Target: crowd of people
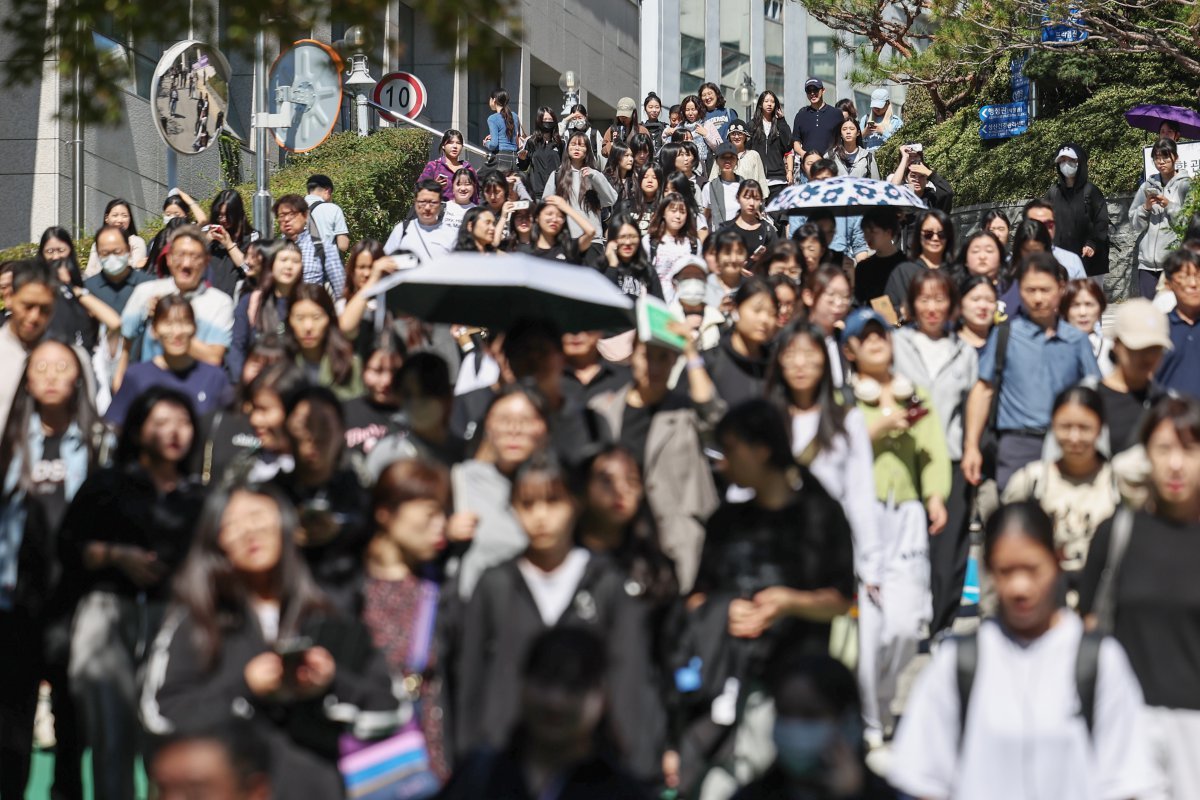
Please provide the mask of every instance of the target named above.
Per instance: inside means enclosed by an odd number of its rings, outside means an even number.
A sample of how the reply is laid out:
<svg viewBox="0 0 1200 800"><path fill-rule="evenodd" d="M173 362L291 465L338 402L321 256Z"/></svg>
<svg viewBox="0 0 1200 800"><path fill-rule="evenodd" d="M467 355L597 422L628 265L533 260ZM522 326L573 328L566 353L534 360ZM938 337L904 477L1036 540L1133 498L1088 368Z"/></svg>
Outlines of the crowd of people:
<svg viewBox="0 0 1200 800"><path fill-rule="evenodd" d="M501 89L491 95L487 164L467 164L462 134L448 130L416 184L412 210L384 242L353 238L328 176L274 202L275 237L256 234L237 192L221 191L207 209L179 190L165 198L162 231L140 239L128 201L109 202L86 262L63 227L47 229L34 259L0 265L5 320L0 330L0 639L0 800L24 798L35 742L55 748L53 797L81 798L85 748L97 800L132 799L139 756L159 797L365 797L374 783L407 782L404 797L487 798L1189 798L1200 796L1200 598L1191 572L1200 550L1200 224L1180 240L1173 231L1190 188L1169 135L1152 146L1156 174L1138 188L1129 217L1139 234L1137 297L1120 303L1107 333L1108 202L1087 177L1087 151L1072 142L1049 154L1059 178L1013 219L998 210L966 223L952 219L953 192L913 142L889 172L876 153L903 126L884 89L860 118L850 101L827 105L823 82L812 77L790 128L777 95L763 91L751 121L740 120L711 82L675 105L624 98L602 133L579 105L564 119L541 107L526 136ZM389 274L461 251L504 261L519 253L601 273L628 296L665 302L682 347L628 330L566 331L535 317L495 331L393 314L374 289ZM764 204L789 185L843 175L908 185L926 207L857 216L764 214Z"/></svg>

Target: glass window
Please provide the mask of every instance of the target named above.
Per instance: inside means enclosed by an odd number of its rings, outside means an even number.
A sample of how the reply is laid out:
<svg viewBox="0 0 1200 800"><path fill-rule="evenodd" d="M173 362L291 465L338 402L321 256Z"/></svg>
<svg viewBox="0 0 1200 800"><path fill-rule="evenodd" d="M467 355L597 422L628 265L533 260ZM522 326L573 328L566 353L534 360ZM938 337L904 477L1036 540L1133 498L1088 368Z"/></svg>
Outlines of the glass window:
<svg viewBox="0 0 1200 800"><path fill-rule="evenodd" d="M704 81L705 45L705 0L680 0L681 63L680 68L680 98L697 92L700 84Z"/></svg>
<svg viewBox="0 0 1200 800"><path fill-rule="evenodd" d="M836 81L836 52L832 32L825 26L810 19L808 43L808 73L828 83Z"/></svg>
<svg viewBox="0 0 1200 800"><path fill-rule="evenodd" d="M721 55L721 79L722 93L726 96L727 102L731 102L734 90L742 85L742 74L750 75L750 10L752 0L721 0L720 15Z"/></svg>
<svg viewBox="0 0 1200 800"><path fill-rule="evenodd" d="M764 24L765 88L772 91L782 100L785 91L784 82L785 78L784 67L784 38L783 25L778 16L773 19L770 15L772 0L767 0L767 19Z"/></svg>

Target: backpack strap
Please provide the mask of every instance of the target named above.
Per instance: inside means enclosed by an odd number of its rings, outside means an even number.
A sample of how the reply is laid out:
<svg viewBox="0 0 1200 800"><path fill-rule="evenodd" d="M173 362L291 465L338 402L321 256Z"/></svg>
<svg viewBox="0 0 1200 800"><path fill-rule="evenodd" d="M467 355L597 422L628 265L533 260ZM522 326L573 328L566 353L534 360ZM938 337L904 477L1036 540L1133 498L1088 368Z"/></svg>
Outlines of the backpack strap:
<svg viewBox="0 0 1200 800"><path fill-rule="evenodd" d="M1094 733L1096 697L1100 651L1104 635L1095 631L1083 633L1076 658L1075 671L1076 686L1080 701L1081 713L1086 723L1090 739Z"/></svg>
<svg viewBox="0 0 1200 800"><path fill-rule="evenodd" d="M1006 321L997 326L997 337L993 376L993 394L987 424L987 428L994 431L997 423L1000 398L1006 360L1007 348L1011 331L1010 321Z"/></svg>
<svg viewBox="0 0 1200 800"><path fill-rule="evenodd" d="M959 700L959 750L961 748L965 733L967 717L972 689L979 658L979 647L977 633L967 634L955 637L956 647L956 681Z"/></svg>
<svg viewBox="0 0 1200 800"><path fill-rule="evenodd" d="M1126 505L1121 505L1115 515L1111 526L1108 553L1092 605L1092 612L1097 620L1097 631L1111 635L1115 622L1115 603L1116 581L1120 566L1131 539L1134 517L1134 511Z"/></svg>

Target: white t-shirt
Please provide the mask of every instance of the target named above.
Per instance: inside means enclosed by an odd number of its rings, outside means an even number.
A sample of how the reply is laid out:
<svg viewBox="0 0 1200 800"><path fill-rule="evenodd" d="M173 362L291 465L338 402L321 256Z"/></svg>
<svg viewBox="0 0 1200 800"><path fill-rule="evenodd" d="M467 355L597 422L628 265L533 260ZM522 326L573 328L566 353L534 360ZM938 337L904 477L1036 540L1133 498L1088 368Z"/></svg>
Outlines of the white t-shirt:
<svg viewBox="0 0 1200 800"><path fill-rule="evenodd" d="M410 251L424 264L433 258L450 252L453 248L458 231L447 229L441 223L430 226L426 226L414 219L407 221L407 231L404 222L399 223L393 230L384 247L385 253L392 254L400 250Z"/></svg>
<svg viewBox="0 0 1200 800"><path fill-rule="evenodd" d="M452 201L446 203L441 225L445 229L452 232L456 237L458 230L461 226L462 220L468 210L476 206L475 204L461 205L456 202Z"/></svg>
<svg viewBox="0 0 1200 800"><path fill-rule="evenodd" d="M944 367L950 362L956 351L955 340L948 336L943 336L936 340L924 335L919 334L911 337L911 341L928 374L936 378Z"/></svg>
<svg viewBox="0 0 1200 800"><path fill-rule="evenodd" d="M902 792L931 800L946 798L981 800L1117 800L1149 796L1156 783L1141 689L1122 647L1112 638L1101 645L1095 701L1095 723L1091 738L1081 714L1074 669L1083 628L1079 617L1064 610L1058 623L1036 641L1024 642L1008 636L994 619L984 622L978 634L979 656L961 748L959 698L956 677L956 643L947 639L918 679L893 743L889 781Z"/></svg>
<svg viewBox="0 0 1200 800"><path fill-rule="evenodd" d="M336 204L330 201L324 201L316 195L308 195L304 198L310 209L311 217L326 248L332 248L336 251L336 239L338 235L348 235L349 233L343 210ZM317 202L321 203L315 209L311 207Z"/></svg>
<svg viewBox="0 0 1200 800"><path fill-rule="evenodd" d="M570 606L590 559L590 553L582 548L574 548L559 567L551 572L545 572L533 565L524 558L518 560L517 565L528 587L544 623L548 626L554 626Z"/></svg>

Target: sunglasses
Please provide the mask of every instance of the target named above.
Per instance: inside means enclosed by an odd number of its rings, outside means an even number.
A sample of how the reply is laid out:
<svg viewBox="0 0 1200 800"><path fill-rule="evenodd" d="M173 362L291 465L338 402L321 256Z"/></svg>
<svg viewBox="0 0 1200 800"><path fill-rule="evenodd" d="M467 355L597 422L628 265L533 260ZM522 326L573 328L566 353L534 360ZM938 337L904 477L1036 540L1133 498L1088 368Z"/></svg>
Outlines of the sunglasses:
<svg viewBox="0 0 1200 800"><path fill-rule="evenodd" d="M921 233L922 239L927 241L936 240L945 240L947 236L944 230L923 230Z"/></svg>

